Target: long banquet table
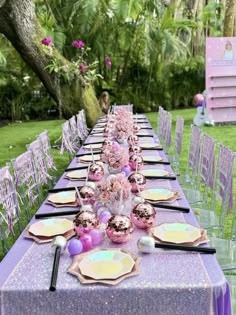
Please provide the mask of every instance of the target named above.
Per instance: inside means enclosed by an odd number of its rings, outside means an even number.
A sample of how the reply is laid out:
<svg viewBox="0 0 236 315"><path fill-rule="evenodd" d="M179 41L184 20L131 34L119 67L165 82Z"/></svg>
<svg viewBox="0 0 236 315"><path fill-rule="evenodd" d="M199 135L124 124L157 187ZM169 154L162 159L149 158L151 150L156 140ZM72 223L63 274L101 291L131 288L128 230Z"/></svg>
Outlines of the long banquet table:
<svg viewBox="0 0 236 315"><path fill-rule="evenodd" d="M49 288L53 259L53 253L50 243L44 244L38 244L24 237L24 231L0 265L0 315L36 314L40 315L63 314L83 314L126 315L130 314L141 315L147 314L182 315L231 314L229 286L219 265L214 255L156 249L154 253L149 255L139 253L136 244L138 238L146 234L143 230L136 228L132 235L132 239L126 244L114 244L105 238L100 248L115 247L125 248L142 257L139 275L128 278L115 286L108 286L103 284L81 285L77 278L66 272L72 261L68 253L61 255L56 292L50 292ZM187 222L199 226L192 210L187 214L159 209L156 218L156 224L167 222ZM169 188L180 192L182 198L175 202L176 205L190 207L177 180L149 180L146 188L156 187ZM62 176L54 188L80 185L81 181L69 181ZM44 202L36 213L43 213L58 210ZM148 151L143 151L143 155L159 155L167 160L164 151ZM169 165L145 165L143 169L154 168L172 170ZM154 141L159 142L153 130L149 129L141 131L153 134ZM68 167L80 166L75 157ZM95 142L97 138L90 135L85 143ZM140 138L140 142L153 141L149 138ZM150 128L148 120L143 124ZM30 224L36 221L33 217ZM84 152L82 147L79 152Z"/></svg>

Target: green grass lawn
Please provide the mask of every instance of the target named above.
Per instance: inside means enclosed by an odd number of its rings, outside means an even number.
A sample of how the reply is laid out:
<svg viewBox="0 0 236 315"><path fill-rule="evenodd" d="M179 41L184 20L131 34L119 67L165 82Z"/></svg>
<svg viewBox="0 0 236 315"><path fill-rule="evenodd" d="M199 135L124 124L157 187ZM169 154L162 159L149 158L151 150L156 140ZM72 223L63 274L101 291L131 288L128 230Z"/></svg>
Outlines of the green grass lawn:
<svg viewBox="0 0 236 315"><path fill-rule="evenodd" d="M1 141L0 152L0 167L2 167L8 162L13 159L26 150L26 145L33 141L38 134L47 129L48 131L52 146L56 140L61 136L61 126L63 122L62 120L54 120L52 121L37 121L11 124L0 128L0 137ZM181 157L181 172L184 172L186 166L191 128L192 121L196 111L195 109L187 109L183 110L178 110L172 111L173 123L173 141L174 143L175 125L176 116L178 115L183 117L185 121L182 152ZM210 135L218 141L226 145L234 151L236 151L236 143L234 139L236 132L236 126L231 126L202 127L203 131ZM63 171L69 163L68 154L61 156L58 149L52 149L53 154L57 169L58 178L63 172ZM147 116L155 131L156 130L157 124L157 113L148 113ZM227 221L226 232L230 229L232 218L230 215ZM235 189L236 185L234 185L234 195L236 190ZM2 255L0 251L0 260ZM47 192L45 189L45 197ZM33 209L35 212L37 209Z"/></svg>

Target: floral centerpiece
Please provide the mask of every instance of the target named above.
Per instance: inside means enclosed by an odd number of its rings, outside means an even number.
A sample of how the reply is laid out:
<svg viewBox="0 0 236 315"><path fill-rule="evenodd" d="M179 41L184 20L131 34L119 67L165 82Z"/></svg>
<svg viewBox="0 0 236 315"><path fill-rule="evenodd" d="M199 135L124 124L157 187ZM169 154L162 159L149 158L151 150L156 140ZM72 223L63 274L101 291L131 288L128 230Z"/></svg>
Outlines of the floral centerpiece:
<svg viewBox="0 0 236 315"><path fill-rule="evenodd" d="M128 111L125 109L118 109L115 114L115 125L114 136L119 143L121 143L125 141L132 133L133 135L133 114Z"/></svg>
<svg viewBox="0 0 236 315"><path fill-rule="evenodd" d="M122 204L123 206L122 213L125 214L126 210L130 208L132 198L131 193L131 185L127 179L123 174L118 174L116 175L111 175L104 179L99 182L96 188L96 200L100 203L107 207L113 214L117 214L117 211L120 211L120 201L122 197Z"/></svg>
<svg viewBox="0 0 236 315"><path fill-rule="evenodd" d="M119 144L115 142L112 142L114 143L110 146L104 149L101 155L101 159L103 162L108 164L108 168L110 173L117 173L121 172L121 169L126 165L128 165L129 160L129 156L127 150L121 148Z"/></svg>

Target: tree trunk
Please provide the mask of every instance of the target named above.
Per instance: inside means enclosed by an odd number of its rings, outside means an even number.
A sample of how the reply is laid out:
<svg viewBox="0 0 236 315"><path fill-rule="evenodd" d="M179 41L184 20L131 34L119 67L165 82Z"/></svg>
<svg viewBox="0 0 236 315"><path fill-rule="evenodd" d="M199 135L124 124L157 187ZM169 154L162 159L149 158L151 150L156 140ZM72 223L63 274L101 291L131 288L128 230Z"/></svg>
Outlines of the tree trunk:
<svg viewBox="0 0 236 315"><path fill-rule="evenodd" d="M234 32L234 20L235 16L236 4L235 0L228 0L226 1L225 12L224 26L223 35L226 37L232 37Z"/></svg>
<svg viewBox="0 0 236 315"><path fill-rule="evenodd" d="M45 37L41 30L40 26L37 20L35 12L35 5L33 0L22 0L18 1L12 0L0 0L0 33L4 34L16 49L29 67L34 71L58 105L62 106L64 112L67 105L64 100L67 99L67 95L70 94L71 99L74 95L73 103L77 106L71 114L79 110L82 102L82 107L86 107L82 98L83 93L80 93L78 99L78 93L72 95L69 90L74 89L72 85L64 87L58 89L57 79L55 75L47 71L46 66L51 63L52 57L42 44L41 39ZM90 104L93 108L93 116L91 117L90 110L86 109L86 113L89 118L90 124L94 124L98 117L101 113L98 102L93 98L94 103ZM61 63L65 65L69 63L55 48L53 51L53 58L57 58ZM90 88L88 93L92 93ZM96 109L94 113L94 108Z"/></svg>

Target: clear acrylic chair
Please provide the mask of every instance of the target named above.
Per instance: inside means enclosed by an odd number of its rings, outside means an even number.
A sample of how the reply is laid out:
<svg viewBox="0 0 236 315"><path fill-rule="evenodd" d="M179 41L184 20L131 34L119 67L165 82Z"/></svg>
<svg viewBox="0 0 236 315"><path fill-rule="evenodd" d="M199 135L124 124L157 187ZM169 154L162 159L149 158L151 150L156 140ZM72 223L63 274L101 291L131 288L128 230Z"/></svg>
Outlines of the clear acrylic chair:
<svg viewBox="0 0 236 315"><path fill-rule="evenodd" d="M36 140L31 143L27 145L26 146L27 150L32 152L34 167L36 169L37 173L37 178L39 182L40 185L43 185L49 183L47 182L53 178L49 175L48 170L47 159L44 152L42 148L42 144L40 140Z"/></svg>
<svg viewBox="0 0 236 315"><path fill-rule="evenodd" d="M113 106L112 104L112 111L114 114L117 110L122 108L127 110L132 113L133 113L133 104L121 105L114 104Z"/></svg>
<svg viewBox="0 0 236 315"><path fill-rule="evenodd" d="M203 206L206 206L208 198L208 188L213 188L214 169L215 159L215 142L213 138L205 134L203 134L201 138L200 153L198 168L197 175L194 182L190 188L183 187L185 195L190 204L196 204L203 203Z"/></svg>
<svg viewBox="0 0 236 315"><path fill-rule="evenodd" d="M79 150L81 143L81 139L80 139L78 130L77 125L76 116L72 116L69 120L70 129L73 143L77 151L78 150Z"/></svg>
<svg viewBox="0 0 236 315"><path fill-rule="evenodd" d="M177 175L180 175L180 158L182 147L182 142L184 123L184 118L177 116L176 123L175 139L174 152L173 157L169 156L169 161L170 161L173 168Z"/></svg>
<svg viewBox="0 0 236 315"><path fill-rule="evenodd" d="M38 177L38 173L34 165L32 153L31 151L27 151L16 158L16 159L12 160L13 169L14 173L14 179L16 186L18 192L20 196L23 203L23 207L25 210L26 217L28 222L30 219L30 210L35 203L36 205L36 201L39 205L41 198L41 187L40 182Z"/></svg>
<svg viewBox="0 0 236 315"><path fill-rule="evenodd" d="M83 118L82 120L82 116L79 112L76 116L76 123L78 136L80 140L81 145L85 140L87 137L87 132L85 132L86 128L85 126L84 128Z"/></svg>
<svg viewBox="0 0 236 315"><path fill-rule="evenodd" d="M51 146L47 130L45 130L45 131L38 135L37 139L40 140L42 147L42 149L44 153L46 161L47 169L52 171L56 171L57 170L54 162L53 156L51 150Z"/></svg>
<svg viewBox="0 0 236 315"><path fill-rule="evenodd" d="M161 138L161 123L163 115L163 112L164 110L162 106L159 106L158 110L157 121L157 134L160 141Z"/></svg>
<svg viewBox="0 0 236 315"><path fill-rule="evenodd" d="M71 133L70 128L69 121L66 121L62 126L62 140L60 152L62 154L65 152L69 153L69 157L74 156L77 151L77 148L73 141L73 136Z"/></svg>
<svg viewBox="0 0 236 315"><path fill-rule="evenodd" d="M226 275L226 278L229 284L230 288L231 298L232 314L236 314L236 275Z"/></svg>
<svg viewBox="0 0 236 315"><path fill-rule="evenodd" d="M7 240L10 235L14 235L14 226L17 224L19 231L22 231L22 226L20 210L16 189L13 178L10 172L9 166L6 166L0 169L0 238L2 246L3 253L6 253L8 249Z"/></svg>
<svg viewBox="0 0 236 315"><path fill-rule="evenodd" d="M83 108L80 112L79 110L79 113L81 120L82 134L83 132L84 139L86 139L88 135L90 130L87 125L85 110Z"/></svg>
<svg viewBox="0 0 236 315"><path fill-rule="evenodd" d="M219 237L223 237L225 219L229 209L231 205L230 201L232 193L232 184L234 165L235 156L233 152L229 149L222 145L219 145L219 149L218 160L216 167L215 174L215 178L213 186L212 195L210 206L208 209L200 209L197 214L197 218L199 222L202 227L207 229L209 234ZM234 225L233 223L232 234L231 239L235 239L235 210L233 213L234 220L233 218ZM219 243L221 242L219 238Z"/></svg>
<svg viewBox="0 0 236 315"><path fill-rule="evenodd" d="M171 146L172 138L172 114L169 112L167 112L166 117L165 123L166 125L164 139L164 146L165 152L167 155Z"/></svg>
<svg viewBox="0 0 236 315"><path fill-rule="evenodd" d="M183 186L189 186L193 188L196 181L198 175L198 171L200 155L201 134L201 130L197 127L193 125L191 125L191 129L192 129L190 138L189 147L188 159L187 162L185 174L181 175L179 178L179 183Z"/></svg>

